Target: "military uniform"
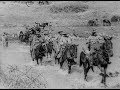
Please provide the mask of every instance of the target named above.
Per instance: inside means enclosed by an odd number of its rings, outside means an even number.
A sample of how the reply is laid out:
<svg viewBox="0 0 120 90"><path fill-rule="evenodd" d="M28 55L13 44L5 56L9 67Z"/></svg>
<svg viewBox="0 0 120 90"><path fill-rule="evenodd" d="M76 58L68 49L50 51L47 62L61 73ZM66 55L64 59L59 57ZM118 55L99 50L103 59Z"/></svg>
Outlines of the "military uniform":
<svg viewBox="0 0 120 90"><path fill-rule="evenodd" d="M70 44L72 44L72 40L69 36L67 39L67 43Z"/></svg>
<svg viewBox="0 0 120 90"><path fill-rule="evenodd" d="M29 39L30 45L30 47L33 40L34 34L31 34Z"/></svg>
<svg viewBox="0 0 120 90"><path fill-rule="evenodd" d="M96 31L93 30L92 35L93 36L89 36L89 39L88 37L87 42L88 46L90 43L90 51L92 54L95 50L99 50L101 45L104 43L104 38L102 36L98 35L96 35Z"/></svg>

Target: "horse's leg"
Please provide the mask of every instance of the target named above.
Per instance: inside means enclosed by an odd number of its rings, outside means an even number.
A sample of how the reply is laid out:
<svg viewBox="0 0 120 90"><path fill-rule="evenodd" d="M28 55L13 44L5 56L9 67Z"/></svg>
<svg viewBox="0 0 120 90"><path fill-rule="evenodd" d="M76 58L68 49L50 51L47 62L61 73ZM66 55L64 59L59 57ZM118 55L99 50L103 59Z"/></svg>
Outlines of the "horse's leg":
<svg viewBox="0 0 120 90"><path fill-rule="evenodd" d="M55 57L55 65L57 62L57 57Z"/></svg>
<svg viewBox="0 0 120 90"><path fill-rule="evenodd" d="M56 53L54 54L55 64L57 63L57 57Z"/></svg>
<svg viewBox="0 0 120 90"><path fill-rule="evenodd" d="M8 41L6 41L6 47L8 47Z"/></svg>
<svg viewBox="0 0 120 90"><path fill-rule="evenodd" d="M100 65L96 66L100 69L101 73L98 75L101 75L103 77L103 71L102 67ZM101 83L103 83L103 78L102 79Z"/></svg>
<svg viewBox="0 0 120 90"><path fill-rule="evenodd" d="M103 69L104 74L103 79L103 83L105 86L106 87L107 87L106 82L107 73L106 75L107 64Z"/></svg>
<svg viewBox="0 0 120 90"><path fill-rule="evenodd" d="M64 62L63 58L59 58L61 59L60 62L60 68L61 70Z"/></svg>
<svg viewBox="0 0 120 90"><path fill-rule="evenodd" d="M93 65L91 68L94 73Z"/></svg>
<svg viewBox="0 0 120 90"><path fill-rule="evenodd" d="M42 66L42 61L43 57L40 57L40 62Z"/></svg>
<svg viewBox="0 0 120 90"><path fill-rule="evenodd" d="M60 58L56 59L58 60L58 64L60 64Z"/></svg>
<svg viewBox="0 0 120 90"><path fill-rule="evenodd" d="M99 67L101 71L100 75L102 76L101 84L102 82L106 87L105 83L106 73L104 68L99 66L98 67Z"/></svg>
<svg viewBox="0 0 120 90"><path fill-rule="evenodd" d="M87 80L87 74L86 71L87 73L86 69L87 70L84 65L83 63L84 71L84 80L88 81Z"/></svg>
<svg viewBox="0 0 120 90"><path fill-rule="evenodd" d="M88 63L88 67L89 65L93 72L94 72L93 66L94 65L90 66L90 63Z"/></svg>
<svg viewBox="0 0 120 90"><path fill-rule="evenodd" d="M39 64L38 60L40 59L36 58L37 64L38 66Z"/></svg>
<svg viewBox="0 0 120 90"><path fill-rule="evenodd" d="M33 61L34 61L35 55L35 53L33 49L29 51L31 51L31 56Z"/></svg>
<svg viewBox="0 0 120 90"><path fill-rule="evenodd" d="M48 57L48 52L46 53L47 55L47 59Z"/></svg>
<svg viewBox="0 0 120 90"><path fill-rule="evenodd" d="M57 62L58 59L58 65L59 63L59 58L57 57L59 53L60 52L56 52L54 58L55 56L55 65Z"/></svg>
<svg viewBox="0 0 120 90"><path fill-rule="evenodd" d="M49 54L51 59L51 52Z"/></svg>
<svg viewBox="0 0 120 90"><path fill-rule="evenodd" d="M71 72L71 63L68 59L68 74L72 73Z"/></svg>
<svg viewBox="0 0 120 90"><path fill-rule="evenodd" d="M55 65L57 63L57 59L55 57Z"/></svg>
<svg viewBox="0 0 120 90"><path fill-rule="evenodd" d="M83 59L82 54L83 52L80 53L80 59L79 66L80 68L83 64L82 59Z"/></svg>
<svg viewBox="0 0 120 90"><path fill-rule="evenodd" d="M88 67L86 61L83 65L84 69L84 80L88 81L87 80L87 74L90 68L89 65Z"/></svg>

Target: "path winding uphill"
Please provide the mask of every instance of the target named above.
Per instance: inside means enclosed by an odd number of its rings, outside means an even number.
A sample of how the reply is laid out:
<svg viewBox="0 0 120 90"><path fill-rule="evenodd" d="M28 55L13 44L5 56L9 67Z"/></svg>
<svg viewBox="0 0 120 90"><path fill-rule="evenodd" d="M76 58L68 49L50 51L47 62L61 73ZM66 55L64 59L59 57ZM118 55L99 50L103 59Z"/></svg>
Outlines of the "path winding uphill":
<svg viewBox="0 0 120 90"><path fill-rule="evenodd" d="M0 59L2 63L7 64L12 64L31 65L36 69L40 70L42 73L44 77L47 81L48 83L48 87L46 88L57 89L62 89L83 88L101 88L101 83L100 85L101 78L100 74L99 76L100 70L96 68L94 74L90 69L90 72L88 74L88 82L84 81L83 74L83 68L79 68L78 66L73 66L71 74L67 74L67 70L61 70L58 65L54 65L54 66L48 63L47 65L40 66L36 66L34 62L32 62L29 51L29 46L28 46L24 44L20 44L18 42L14 43L9 43L9 47L7 48L3 48L0 42ZM117 58L119 58L117 54L114 55L116 56L111 59L112 63L108 68L108 72L110 72L114 73L116 71L120 72L119 69L116 69L116 66L120 67L118 63L116 63L120 60ZM108 87L116 87L120 88L117 86L116 86L120 81L120 76L118 75L117 77L113 77L107 78L107 81ZM117 44L114 44L115 49L116 53L118 53L116 48L118 48Z"/></svg>

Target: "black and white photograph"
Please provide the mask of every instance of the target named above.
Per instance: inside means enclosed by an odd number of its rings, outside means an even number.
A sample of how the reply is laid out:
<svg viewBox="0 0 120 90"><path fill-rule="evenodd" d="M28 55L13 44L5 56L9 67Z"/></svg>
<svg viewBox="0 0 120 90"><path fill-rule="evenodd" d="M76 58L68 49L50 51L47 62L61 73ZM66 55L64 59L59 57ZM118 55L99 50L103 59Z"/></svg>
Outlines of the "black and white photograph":
<svg viewBox="0 0 120 90"><path fill-rule="evenodd" d="M120 1L64 1L59 1L0 1L0 89L120 89Z"/></svg>

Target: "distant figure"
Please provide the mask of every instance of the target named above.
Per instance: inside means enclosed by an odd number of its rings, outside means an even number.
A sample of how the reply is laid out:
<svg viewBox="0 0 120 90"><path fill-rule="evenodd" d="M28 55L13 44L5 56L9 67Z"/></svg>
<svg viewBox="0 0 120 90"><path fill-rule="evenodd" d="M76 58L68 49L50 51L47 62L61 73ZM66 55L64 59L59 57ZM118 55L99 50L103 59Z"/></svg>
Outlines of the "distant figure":
<svg viewBox="0 0 120 90"><path fill-rule="evenodd" d="M4 47L8 47L8 38L6 33L4 32L2 36L2 46Z"/></svg>
<svg viewBox="0 0 120 90"><path fill-rule="evenodd" d="M24 37L23 31L20 31L19 35L19 39L22 43L23 39L23 35Z"/></svg>

